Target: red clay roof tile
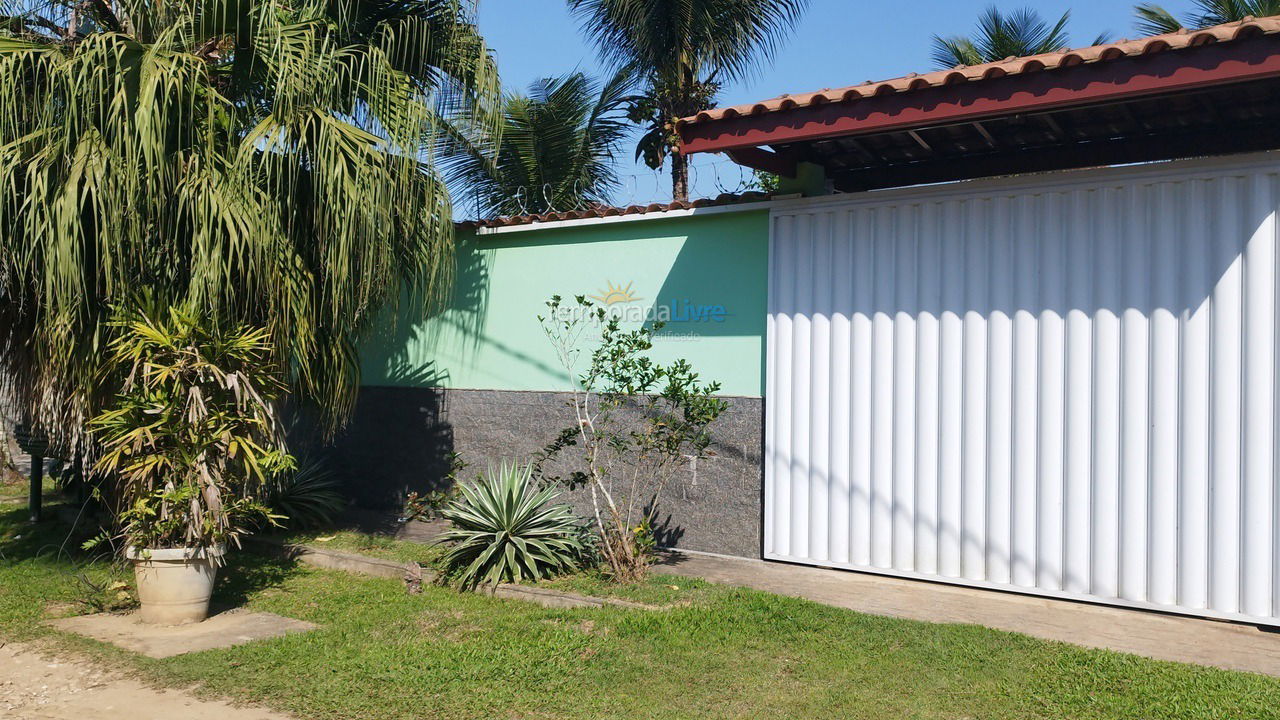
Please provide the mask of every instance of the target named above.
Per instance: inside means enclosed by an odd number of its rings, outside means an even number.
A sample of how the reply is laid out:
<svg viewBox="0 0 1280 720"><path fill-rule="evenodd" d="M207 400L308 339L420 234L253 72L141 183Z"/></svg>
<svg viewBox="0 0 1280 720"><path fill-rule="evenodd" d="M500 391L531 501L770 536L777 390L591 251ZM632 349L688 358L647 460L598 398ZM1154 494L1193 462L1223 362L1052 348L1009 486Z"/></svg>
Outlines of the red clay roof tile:
<svg viewBox="0 0 1280 720"><path fill-rule="evenodd" d="M999 61L970 66L960 66L923 74L912 73L898 78L877 82L867 81L859 85L810 93L786 94L764 101L703 111L679 121L679 126L722 120L747 115L758 115L833 102L847 102L866 97L905 92L958 83L979 81L1017 74L1021 74L1168 51L1256 36L1280 33L1280 15L1257 19L1252 18L1193 31L1183 30L1177 32L1071 50L1021 57L1012 57Z"/></svg>

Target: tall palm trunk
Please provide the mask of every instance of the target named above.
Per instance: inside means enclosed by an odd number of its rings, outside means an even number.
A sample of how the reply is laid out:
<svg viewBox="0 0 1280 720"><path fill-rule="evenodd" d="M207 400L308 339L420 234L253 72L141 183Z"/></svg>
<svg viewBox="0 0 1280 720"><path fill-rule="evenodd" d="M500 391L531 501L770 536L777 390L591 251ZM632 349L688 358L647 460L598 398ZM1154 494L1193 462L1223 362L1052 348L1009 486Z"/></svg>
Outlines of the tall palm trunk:
<svg viewBox="0 0 1280 720"><path fill-rule="evenodd" d="M688 158L677 150L672 153L672 174L673 202L687 202L689 198L689 179Z"/></svg>
<svg viewBox="0 0 1280 720"><path fill-rule="evenodd" d="M646 79L647 85L633 106L630 119L646 128L636 151L653 170L662 168L671 154L673 201L685 201L689 198L688 161L679 155L671 123L711 106L720 87L752 74L773 58L784 37L792 33L810 0L567 0L569 7L598 48L602 60L616 68L630 67Z"/></svg>
<svg viewBox="0 0 1280 720"><path fill-rule="evenodd" d="M0 482L4 482L21 477L14 459L10 441L11 435L7 420L0 414Z"/></svg>

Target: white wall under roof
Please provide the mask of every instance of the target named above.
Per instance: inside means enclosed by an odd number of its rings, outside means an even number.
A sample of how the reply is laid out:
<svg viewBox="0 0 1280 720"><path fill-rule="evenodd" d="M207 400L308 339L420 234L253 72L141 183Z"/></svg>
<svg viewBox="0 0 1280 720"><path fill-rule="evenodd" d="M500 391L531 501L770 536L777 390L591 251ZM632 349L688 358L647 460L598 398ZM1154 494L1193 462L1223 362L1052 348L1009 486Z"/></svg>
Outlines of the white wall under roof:
<svg viewBox="0 0 1280 720"><path fill-rule="evenodd" d="M1277 491L1277 209L1280 205L1280 159L1273 153L881 192L775 206L772 216L766 393L765 554L768 558L1277 624L1280 620L1280 495Z"/></svg>

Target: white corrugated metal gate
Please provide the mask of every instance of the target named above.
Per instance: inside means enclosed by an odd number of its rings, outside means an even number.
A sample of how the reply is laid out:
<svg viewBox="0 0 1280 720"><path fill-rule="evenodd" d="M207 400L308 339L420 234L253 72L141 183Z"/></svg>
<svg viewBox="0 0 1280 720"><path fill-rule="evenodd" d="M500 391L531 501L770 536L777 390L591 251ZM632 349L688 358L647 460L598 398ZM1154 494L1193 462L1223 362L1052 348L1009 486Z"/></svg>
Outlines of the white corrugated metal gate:
<svg viewBox="0 0 1280 720"><path fill-rule="evenodd" d="M962 184L801 202L776 208L772 217L766 391L765 556L775 559L1280 624L1280 534L1277 522L1277 209L1280 204L1280 158L1270 154Z"/></svg>

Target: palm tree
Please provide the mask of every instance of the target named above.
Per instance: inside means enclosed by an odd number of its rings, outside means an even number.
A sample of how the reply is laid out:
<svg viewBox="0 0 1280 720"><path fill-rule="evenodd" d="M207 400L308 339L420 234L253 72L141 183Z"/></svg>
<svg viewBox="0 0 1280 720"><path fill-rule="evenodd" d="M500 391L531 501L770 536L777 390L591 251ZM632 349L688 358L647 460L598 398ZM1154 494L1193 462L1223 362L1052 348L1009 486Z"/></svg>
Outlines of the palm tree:
<svg viewBox="0 0 1280 720"><path fill-rule="evenodd" d="M631 119L647 127L635 154L653 168L660 168L671 155L674 201L688 200L688 169L686 159L678 153L679 137L675 130L675 121L710 106L723 83L742 78L773 56L783 37L795 27L809 0L566 0L606 62L615 68L633 67L640 76L644 89L641 98L631 107Z"/></svg>
<svg viewBox="0 0 1280 720"><path fill-rule="evenodd" d="M496 128L499 87L492 57L471 19L473 8L463 0L15 0L0 10L0 268L0 398L12 401L47 430L73 445L101 397L100 359L116 331L107 308L128 305L141 295L164 306L190 304L216 319L267 327L277 364L302 399L313 401L326 430L336 430L353 404L359 380L356 346L381 308L408 292L435 299L446 289L452 249L451 210L445 186L428 153L447 117L468 117L479 129Z"/></svg>
<svg viewBox="0 0 1280 720"><path fill-rule="evenodd" d="M940 68L948 68L960 65L971 66L1005 59L1057 51L1070 45L1066 28L1071 13L1067 11L1052 25L1033 9L1025 8L1004 14L996 6L990 6L979 16L976 34L972 37L956 36L950 37L934 36L931 60ZM1095 38L1093 45L1108 41L1105 33Z"/></svg>
<svg viewBox="0 0 1280 720"><path fill-rule="evenodd" d="M595 203L606 203L620 182L613 162L619 146L629 130L625 111L635 87L634 74L622 69L602 84L579 72L538 80L531 85L527 94L511 93L502 102L503 125L496 153L484 146L483 138L473 138L461 126L447 144L443 162L454 187L475 200L475 212L482 217L572 209Z"/></svg>
<svg viewBox="0 0 1280 720"><path fill-rule="evenodd" d="M1185 24L1161 6L1153 3L1145 3L1134 7L1138 29L1145 34L1160 34L1179 31L1185 27L1200 28L1231 22L1239 21L1248 16L1255 17L1265 17L1280 14L1280 0L1195 0L1194 4L1196 9L1185 16Z"/></svg>

